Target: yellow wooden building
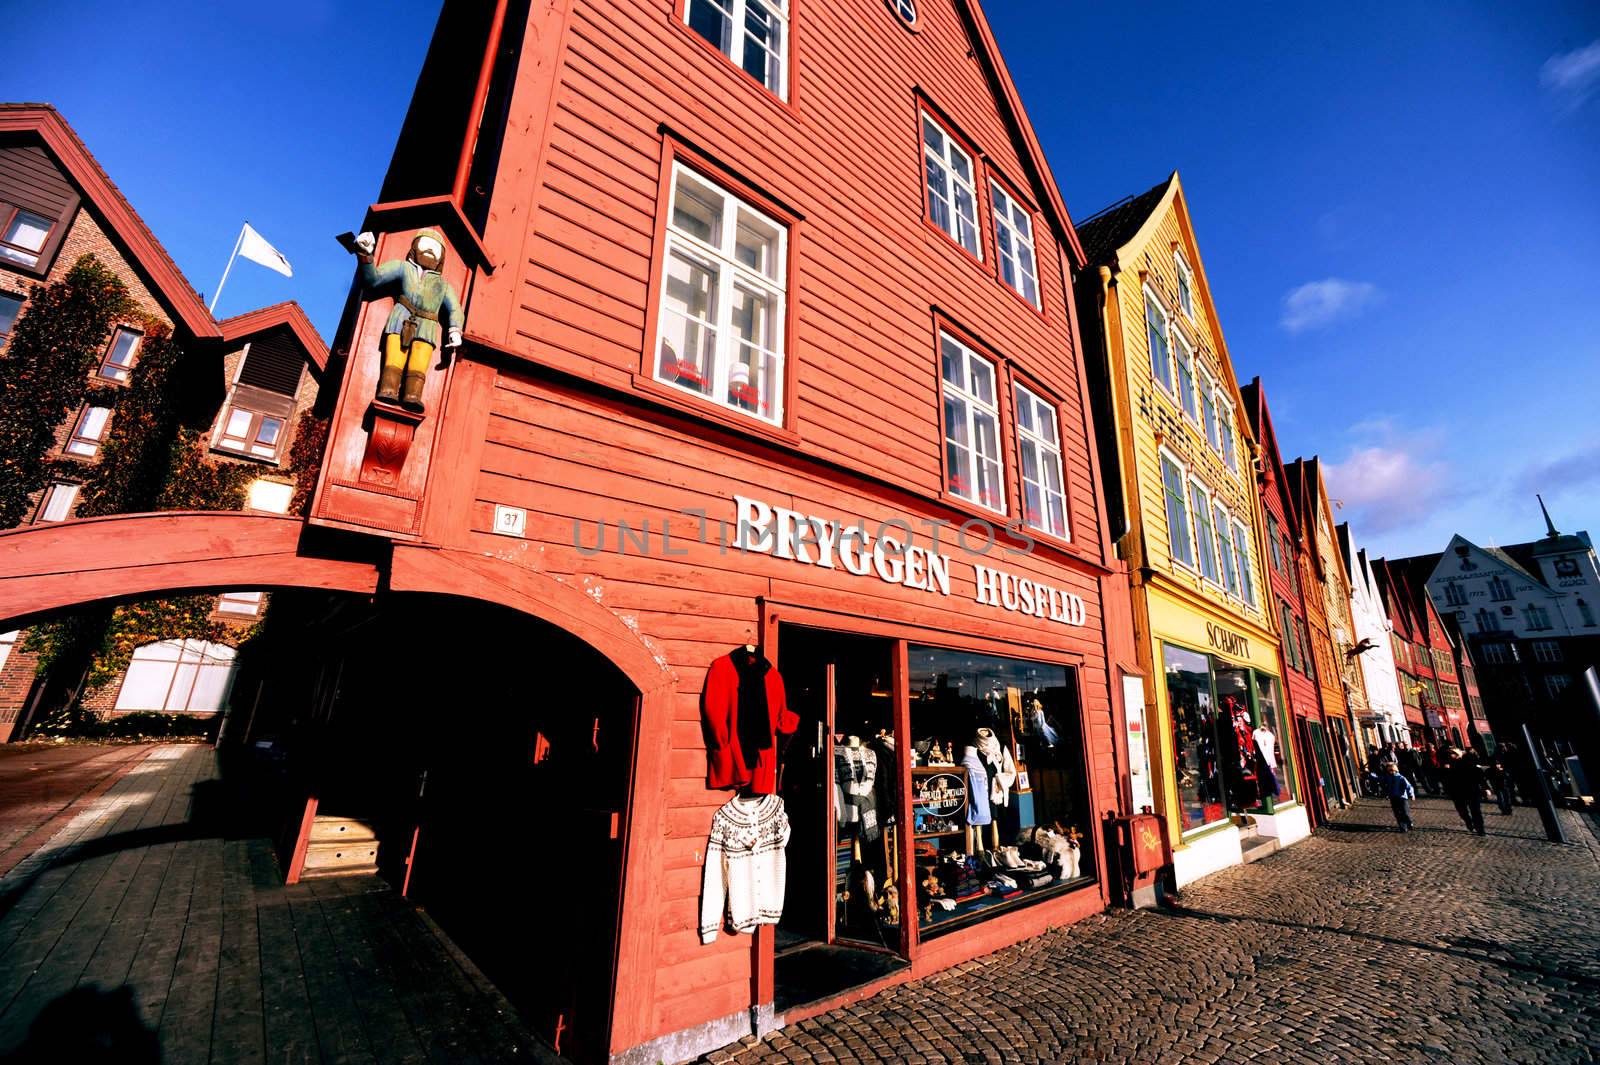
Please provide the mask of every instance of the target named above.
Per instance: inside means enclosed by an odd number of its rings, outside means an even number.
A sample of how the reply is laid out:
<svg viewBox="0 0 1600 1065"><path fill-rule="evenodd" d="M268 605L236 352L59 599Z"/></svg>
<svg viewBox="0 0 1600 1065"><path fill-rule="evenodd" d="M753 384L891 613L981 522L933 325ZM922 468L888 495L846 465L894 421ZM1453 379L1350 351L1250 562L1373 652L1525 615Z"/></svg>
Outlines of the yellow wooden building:
<svg viewBox="0 0 1600 1065"><path fill-rule="evenodd" d="M1206 278L1181 182L1175 172L1166 181L1077 225L1090 263L1077 288L1086 355L1094 381L1108 498L1121 552L1133 576L1134 615L1147 706L1128 708L1128 756L1136 809L1147 806L1168 821L1178 885L1306 835L1309 826L1299 799L1282 685L1278 637L1262 566L1263 523L1255 478L1255 446Z"/></svg>

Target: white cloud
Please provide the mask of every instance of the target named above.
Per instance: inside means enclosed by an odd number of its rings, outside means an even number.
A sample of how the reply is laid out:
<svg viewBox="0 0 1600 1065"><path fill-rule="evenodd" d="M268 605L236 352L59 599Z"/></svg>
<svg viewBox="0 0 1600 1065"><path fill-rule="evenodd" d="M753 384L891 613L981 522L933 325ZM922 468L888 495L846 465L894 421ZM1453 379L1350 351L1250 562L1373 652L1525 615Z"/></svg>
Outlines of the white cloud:
<svg viewBox="0 0 1600 1065"><path fill-rule="evenodd" d="M1563 102L1569 109L1581 106L1600 86L1600 39L1585 46L1553 56L1542 65L1540 72L1540 83L1543 88Z"/></svg>
<svg viewBox="0 0 1600 1065"><path fill-rule="evenodd" d="M1378 534L1422 523L1437 513L1439 506L1454 493L1451 466L1435 457L1440 438L1432 432L1399 433L1386 418L1364 421L1351 429L1353 435L1370 439L1352 449L1343 461L1326 463L1324 471L1330 497L1343 503L1342 516L1351 518L1366 532Z"/></svg>
<svg viewBox="0 0 1600 1065"><path fill-rule="evenodd" d="M1284 295L1280 323L1287 332L1296 333L1325 326L1337 320L1354 315L1378 300L1380 291L1372 283L1330 278L1303 284Z"/></svg>

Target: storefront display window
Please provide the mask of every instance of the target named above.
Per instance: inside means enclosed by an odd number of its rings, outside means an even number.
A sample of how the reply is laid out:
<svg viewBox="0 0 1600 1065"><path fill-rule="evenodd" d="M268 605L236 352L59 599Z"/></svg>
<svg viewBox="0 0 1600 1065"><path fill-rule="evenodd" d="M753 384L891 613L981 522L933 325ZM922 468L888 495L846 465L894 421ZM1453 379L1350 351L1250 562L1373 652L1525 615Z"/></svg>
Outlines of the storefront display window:
<svg viewBox="0 0 1600 1065"><path fill-rule="evenodd" d="M1258 721L1254 733L1256 749L1265 769L1259 774L1264 783L1262 790L1264 799L1269 793L1276 804L1290 803L1295 800L1292 746L1285 738L1279 706L1278 684L1275 678L1262 674L1256 674Z"/></svg>
<svg viewBox="0 0 1600 1065"><path fill-rule="evenodd" d="M1233 809L1242 809L1256 806L1262 797L1254 738L1254 720L1250 703L1250 671L1238 668L1217 668L1214 672L1214 683L1220 712L1218 718L1219 746L1224 758L1224 782Z"/></svg>
<svg viewBox="0 0 1600 1065"><path fill-rule="evenodd" d="M908 649L910 705L912 797L919 925L924 938L1094 877L1092 852L1079 843L1090 831L1076 673L1065 666L914 645Z"/></svg>
<svg viewBox="0 0 1600 1065"><path fill-rule="evenodd" d="M1212 699L1210 662L1207 656L1170 645L1163 645L1168 698L1173 723L1177 781L1183 830L1188 831L1220 820L1226 815L1226 803L1218 744L1215 709Z"/></svg>

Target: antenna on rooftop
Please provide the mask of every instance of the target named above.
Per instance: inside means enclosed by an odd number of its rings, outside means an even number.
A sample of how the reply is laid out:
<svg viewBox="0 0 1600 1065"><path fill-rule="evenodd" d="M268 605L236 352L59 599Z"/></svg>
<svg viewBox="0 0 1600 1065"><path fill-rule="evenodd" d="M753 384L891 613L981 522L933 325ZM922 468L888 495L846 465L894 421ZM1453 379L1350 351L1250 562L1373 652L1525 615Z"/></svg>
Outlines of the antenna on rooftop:
<svg viewBox="0 0 1600 1065"><path fill-rule="evenodd" d="M1551 518L1547 507L1542 499L1542 495L1536 493L1536 498L1539 502L1540 508L1547 526L1547 534L1548 538L1555 538L1560 535Z"/></svg>

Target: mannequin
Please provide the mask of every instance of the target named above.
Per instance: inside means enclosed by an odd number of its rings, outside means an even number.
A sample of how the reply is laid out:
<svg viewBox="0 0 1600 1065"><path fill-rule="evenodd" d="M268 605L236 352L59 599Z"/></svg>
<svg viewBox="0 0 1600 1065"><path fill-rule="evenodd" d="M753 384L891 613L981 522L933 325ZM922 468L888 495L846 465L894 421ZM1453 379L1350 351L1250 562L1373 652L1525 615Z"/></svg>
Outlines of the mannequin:
<svg viewBox="0 0 1600 1065"><path fill-rule="evenodd" d="M974 854L980 849L978 845L982 826L990 826L992 841L988 850L998 846L998 830L993 824L990 802L990 786L988 774L977 747L969 745L962 750L961 765L966 769L968 788L966 850L968 854Z"/></svg>

